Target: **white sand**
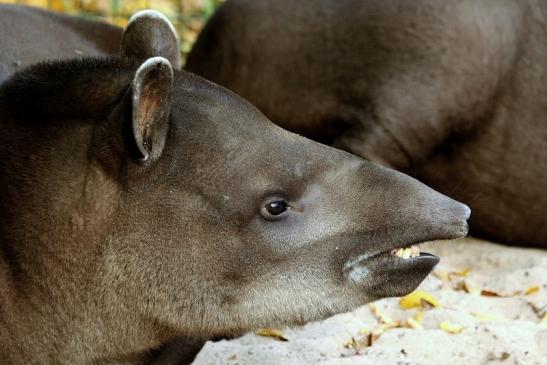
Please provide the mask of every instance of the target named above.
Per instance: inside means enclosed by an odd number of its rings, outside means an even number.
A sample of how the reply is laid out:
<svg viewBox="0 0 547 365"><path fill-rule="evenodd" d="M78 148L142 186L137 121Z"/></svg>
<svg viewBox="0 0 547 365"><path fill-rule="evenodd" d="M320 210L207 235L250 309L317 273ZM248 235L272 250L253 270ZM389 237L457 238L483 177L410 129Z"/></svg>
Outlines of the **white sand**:
<svg viewBox="0 0 547 365"><path fill-rule="evenodd" d="M340 314L323 321L309 324L304 327L280 330L290 341L284 342L251 334L230 341L208 342L195 360L194 365L218 364L243 365L303 364L376 365L380 364L407 365L465 365L484 364L547 365L547 326L540 323L547 310L547 250L539 250L507 247L473 239L467 239L450 242L435 243L421 249L441 256L441 262L435 271L435 275L430 275L420 287L438 299L442 307L421 309L424 314L422 322L423 329L401 328L388 329L370 346L363 345L359 352L345 346L353 337L359 340L367 337L359 333L364 329L373 330L379 326L378 317L373 314L369 306L364 306L350 313ZM418 309L400 309L398 297L378 301L374 304L394 320L404 322L417 313ZM462 280L471 288L485 289L507 296L503 297L493 297L467 292L461 289ZM447 320L464 328L459 334L452 334L439 329L440 323ZM453 276L449 281L444 274L459 271L465 268L472 269L467 276ZM538 284L541 290L529 295L514 294Z"/></svg>

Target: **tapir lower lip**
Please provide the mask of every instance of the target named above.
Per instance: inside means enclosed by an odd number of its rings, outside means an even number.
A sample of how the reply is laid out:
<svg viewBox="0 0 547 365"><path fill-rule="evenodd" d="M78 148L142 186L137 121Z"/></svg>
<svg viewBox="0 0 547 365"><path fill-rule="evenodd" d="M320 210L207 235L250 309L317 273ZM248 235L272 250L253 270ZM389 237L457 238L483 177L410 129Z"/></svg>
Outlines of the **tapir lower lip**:
<svg viewBox="0 0 547 365"><path fill-rule="evenodd" d="M347 279L357 285L365 285L369 293L379 298L406 295L415 289L435 267L440 260L438 256L423 252L418 256L405 259L397 256L389 252L384 251L370 256L360 256L346 262L344 266L344 272Z"/></svg>
<svg viewBox="0 0 547 365"><path fill-rule="evenodd" d="M395 256L391 254L383 253L375 256L375 258L382 259L385 257L386 259L393 260L399 265L411 264L419 262L424 264L429 263L433 268L440 260L440 258L432 254L425 252L420 252L419 256L406 258L408 259Z"/></svg>
<svg viewBox="0 0 547 365"><path fill-rule="evenodd" d="M406 259L395 256L389 253L383 253L370 260L374 262L371 273L377 277L376 283L384 283L377 285L373 285L368 289L379 298L384 297L403 296L413 291L437 265L440 259L436 256L428 253L420 253L419 256Z"/></svg>
<svg viewBox="0 0 547 365"><path fill-rule="evenodd" d="M404 261L408 260L412 261L429 262L434 265L435 265L440 261L439 257L435 256L435 255L425 252L421 252L419 256L415 257L411 257L407 259L398 258Z"/></svg>

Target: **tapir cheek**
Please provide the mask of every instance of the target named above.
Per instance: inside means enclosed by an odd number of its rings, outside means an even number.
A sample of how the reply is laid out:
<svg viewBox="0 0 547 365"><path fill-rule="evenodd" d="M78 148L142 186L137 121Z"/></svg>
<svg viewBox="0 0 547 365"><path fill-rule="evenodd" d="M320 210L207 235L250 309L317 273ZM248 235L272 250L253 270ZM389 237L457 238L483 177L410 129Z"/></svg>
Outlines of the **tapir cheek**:
<svg viewBox="0 0 547 365"><path fill-rule="evenodd" d="M288 212L288 217L280 221L267 222L256 218L249 227L251 236L259 238L248 240L254 245L259 245L276 255L288 255L299 249L306 248L312 249L316 246L321 246L327 243L331 243L331 237L335 237L347 226L344 219L339 219L335 216L331 216L322 212L311 212Z"/></svg>

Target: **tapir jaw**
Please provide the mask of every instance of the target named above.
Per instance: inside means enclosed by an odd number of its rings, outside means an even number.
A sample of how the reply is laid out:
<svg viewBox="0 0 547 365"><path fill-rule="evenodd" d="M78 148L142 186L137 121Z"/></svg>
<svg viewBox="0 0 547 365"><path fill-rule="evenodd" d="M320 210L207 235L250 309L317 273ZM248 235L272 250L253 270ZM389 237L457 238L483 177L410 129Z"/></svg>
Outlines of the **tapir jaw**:
<svg viewBox="0 0 547 365"><path fill-rule="evenodd" d="M439 262L438 257L428 253L420 253L418 257L405 258L401 258L386 252L362 260L352 261L348 261L344 268L344 274L347 280L352 284L363 287L369 295L379 298L405 295L413 291L427 276Z"/></svg>
<svg viewBox="0 0 547 365"><path fill-rule="evenodd" d="M430 238L414 240L403 244L381 245L378 251L372 253L353 256L346 261L343 268L344 277L350 284L360 287L372 296L380 298L405 295L413 291L427 276L441 260L437 256L424 252L419 252L418 244L436 240L446 240L460 238L466 236L468 232L467 221L469 214L467 206L461 221L453 224L444 226L444 232L439 232ZM405 246L409 248L400 248Z"/></svg>

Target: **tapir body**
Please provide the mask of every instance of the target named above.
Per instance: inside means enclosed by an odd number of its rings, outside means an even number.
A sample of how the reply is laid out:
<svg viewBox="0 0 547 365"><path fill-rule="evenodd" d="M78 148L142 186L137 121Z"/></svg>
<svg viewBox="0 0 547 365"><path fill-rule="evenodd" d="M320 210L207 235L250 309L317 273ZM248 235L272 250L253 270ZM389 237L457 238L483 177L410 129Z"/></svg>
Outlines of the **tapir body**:
<svg viewBox="0 0 547 365"><path fill-rule="evenodd" d="M411 174L432 187L471 206L473 214L470 224L472 234L507 243L547 247L547 75L547 2L532 0L460 0L456 1L356 0L228 0L217 11L200 35L188 59L186 69L231 89L251 102L277 124L292 131Z"/></svg>
<svg viewBox="0 0 547 365"><path fill-rule="evenodd" d="M17 72L0 85L0 325L0 363L5 364L130 364L175 363L172 356L164 352L158 358L156 350L179 336L202 337L240 333L261 327L301 323L351 309L376 298L406 294L415 288L432 269L439 259L429 254L398 255L399 248L430 240L465 236L470 208L434 191L413 178L283 130L241 98L219 86L180 70L179 45L171 24L159 13L147 11L134 15L121 38L119 56L43 62ZM4 48L2 56L8 59L13 49Z"/></svg>
<svg viewBox="0 0 547 365"><path fill-rule="evenodd" d="M0 48L2 52L0 56L0 82L15 72L35 63L49 59L61 59L96 56L101 56L106 54L115 55L119 53L121 37L123 29L105 23L63 15L43 10L38 8L0 4Z"/></svg>

